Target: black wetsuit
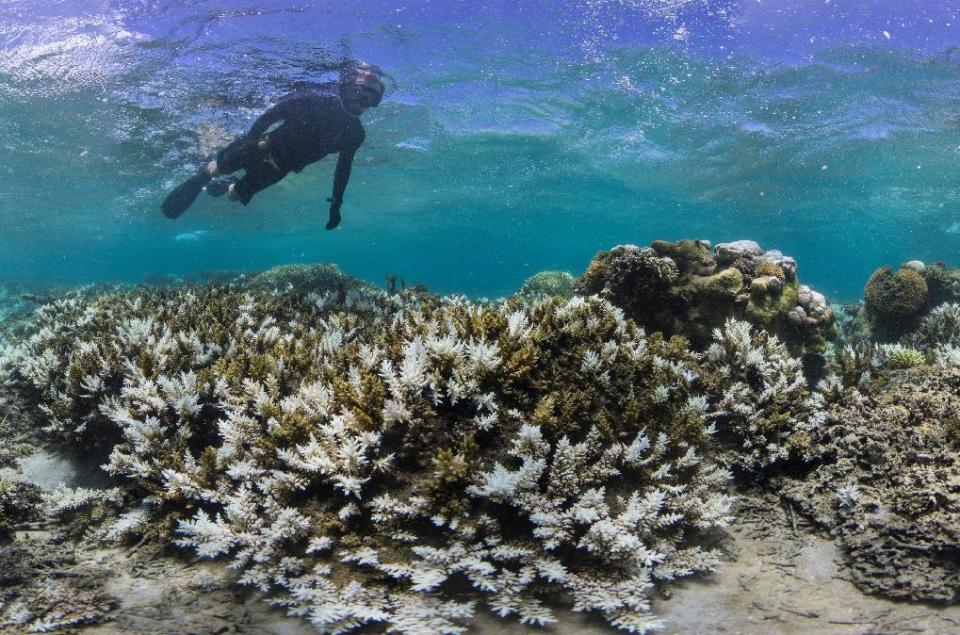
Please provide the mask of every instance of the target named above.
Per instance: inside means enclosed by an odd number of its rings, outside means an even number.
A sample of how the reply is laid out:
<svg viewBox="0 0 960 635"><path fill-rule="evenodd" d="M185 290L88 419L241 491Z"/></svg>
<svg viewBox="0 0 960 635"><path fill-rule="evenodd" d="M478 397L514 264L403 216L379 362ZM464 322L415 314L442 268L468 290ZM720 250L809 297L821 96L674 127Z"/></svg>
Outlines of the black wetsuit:
<svg viewBox="0 0 960 635"><path fill-rule="evenodd" d="M218 168L221 173L228 174L243 169L247 173L236 183L235 191L245 206L256 193L280 181L290 172L300 172L304 167L333 153L339 153L334 180L333 201L338 202L342 200L350 175L354 154L365 138L365 132L359 117L348 114L341 105L337 83L329 83L315 88L288 93L256 120L250 130L219 153L217 157Z"/></svg>

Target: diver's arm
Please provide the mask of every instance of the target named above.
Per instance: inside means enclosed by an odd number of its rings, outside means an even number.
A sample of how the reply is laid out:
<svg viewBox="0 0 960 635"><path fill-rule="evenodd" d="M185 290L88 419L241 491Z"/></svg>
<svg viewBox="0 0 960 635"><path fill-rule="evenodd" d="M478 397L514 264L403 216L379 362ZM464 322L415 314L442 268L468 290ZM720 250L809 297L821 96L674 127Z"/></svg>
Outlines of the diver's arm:
<svg viewBox="0 0 960 635"><path fill-rule="evenodd" d="M361 126L357 126L351 133L349 138L340 150L334 176L333 195L329 200L331 204L329 213L330 217L325 229L334 229L340 222L340 209L342 205L344 193L350 177L354 155L365 139L365 132Z"/></svg>
<svg viewBox="0 0 960 635"><path fill-rule="evenodd" d="M333 229L339 225L341 218L340 210L342 205L344 193L350 176L355 149L341 151L338 158L335 172L334 181L333 196L327 200L331 203L329 211L329 218L325 228L329 230Z"/></svg>
<svg viewBox="0 0 960 635"><path fill-rule="evenodd" d="M333 193L331 202L338 204L342 203L344 193L349 181L351 173L353 159L355 154L355 150L343 150L339 154L334 176Z"/></svg>

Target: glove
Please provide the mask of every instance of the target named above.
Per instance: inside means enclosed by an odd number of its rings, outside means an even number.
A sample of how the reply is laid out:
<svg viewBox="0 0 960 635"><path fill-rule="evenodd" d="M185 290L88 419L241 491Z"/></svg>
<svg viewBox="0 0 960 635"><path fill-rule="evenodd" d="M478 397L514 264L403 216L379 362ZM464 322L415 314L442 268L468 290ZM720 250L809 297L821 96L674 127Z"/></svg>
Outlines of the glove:
<svg viewBox="0 0 960 635"><path fill-rule="evenodd" d="M329 219L325 227L327 230L331 230L335 228L340 224L341 218L340 209L342 204L342 200L330 198L326 200L331 203L329 214Z"/></svg>

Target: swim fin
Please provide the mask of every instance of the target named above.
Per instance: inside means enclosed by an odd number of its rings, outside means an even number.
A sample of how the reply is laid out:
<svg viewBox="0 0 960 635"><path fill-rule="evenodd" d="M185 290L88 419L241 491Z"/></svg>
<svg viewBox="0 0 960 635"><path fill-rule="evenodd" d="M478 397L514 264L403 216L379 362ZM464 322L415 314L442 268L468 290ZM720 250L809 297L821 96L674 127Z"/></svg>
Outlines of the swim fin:
<svg viewBox="0 0 960 635"><path fill-rule="evenodd" d="M178 218L181 215L190 207L204 187L212 178L204 169L200 169L197 173L173 190L162 203L161 209L164 215L172 219Z"/></svg>

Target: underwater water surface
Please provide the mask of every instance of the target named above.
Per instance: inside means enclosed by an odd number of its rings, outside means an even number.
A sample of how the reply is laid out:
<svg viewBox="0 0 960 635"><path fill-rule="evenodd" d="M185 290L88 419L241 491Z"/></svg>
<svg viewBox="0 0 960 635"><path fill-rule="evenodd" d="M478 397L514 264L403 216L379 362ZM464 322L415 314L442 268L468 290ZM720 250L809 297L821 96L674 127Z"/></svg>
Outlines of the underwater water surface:
<svg viewBox="0 0 960 635"><path fill-rule="evenodd" d="M874 268L915 258L960 264L960 2L638 0L401 2L93 0L3 0L0 5L0 279L29 283L137 282L153 276L195 276L210 270L253 270L289 262L334 262L351 274L379 283L390 273L439 291L493 296L510 293L528 276L545 268L582 272L594 253L616 244L691 237L720 241L749 238L798 258L801 280L838 299L856 299ZM363 116L368 139L357 155L339 230L324 231L334 159L330 157L258 195L248 208L204 196L176 222L159 214L164 195L282 94L295 86L332 78L330 70L341 59L360 59L382 65L392 77L384 104Z"/></svg>

